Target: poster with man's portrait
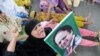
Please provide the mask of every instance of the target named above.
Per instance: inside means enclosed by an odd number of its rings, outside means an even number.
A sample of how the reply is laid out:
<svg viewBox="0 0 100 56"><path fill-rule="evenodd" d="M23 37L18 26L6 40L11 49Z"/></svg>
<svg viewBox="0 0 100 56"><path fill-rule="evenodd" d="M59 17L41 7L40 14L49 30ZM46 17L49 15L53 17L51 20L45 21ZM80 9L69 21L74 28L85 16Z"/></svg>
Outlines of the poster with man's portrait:
<svg viewBox="0 0 100 56"><path fill-rule="evenodd" d="M79 44L81 40L81 36L79 32L78 28L75 21L73 12L71 12L67 15L66 16L57 26L56 26L44 40L53 50L59 54L59 56L69 56L74 50L75 52L75 49Z"/></svg>

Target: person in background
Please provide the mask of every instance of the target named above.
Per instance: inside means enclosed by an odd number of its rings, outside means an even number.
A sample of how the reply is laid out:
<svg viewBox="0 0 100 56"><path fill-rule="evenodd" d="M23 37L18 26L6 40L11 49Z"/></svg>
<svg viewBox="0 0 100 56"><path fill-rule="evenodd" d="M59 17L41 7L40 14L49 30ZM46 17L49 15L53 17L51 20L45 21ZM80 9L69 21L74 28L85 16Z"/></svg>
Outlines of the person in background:
<svg viewBox="0 0 100 56"><path fill-rule="evenodd" d="M74 11L76 15L78 15L77 8L77 6L78 8L80 4L80 0L63 0L64 2L62 3L66 4L64 5L70 8L70 10Z"/></svg>
<svg viewBox="0 0 100 56"><path fill-rule="evenodd" d="M68 2L69 0L68 1L67 0L65 1L65 0L54 0L52 1L50 0L49 2L48 0L42 0L40 1L40 9L42 9L42 13L41 12L38 12L38 13L37 12L35 16L38 17L38 19L43 21L43 20L50 20L51 18L57 18L57 20L60 22L69 13L68 11L71 11L70 5L68 5ZM88 18L90 18L91 15L89 14L86 17L78 16L78 15L75 15L75 20L76 20L76 22L79 27L84 27L84 25L89 25L93 23L90 21L87 20ZM79 6L80 0L74 1L75 2L74 6L78 7ZM33 12L30 13L30 16L31 14L34 14ZM70 3L73 1L70 1ZM71 4L71 5L73 5ZM44 8L44 7L46 7ZM37 15L37 14L39 14ZM42 15L40 16L40 15ZM40 18L40 17L42 17ZM78 3L78 4L77 4ZM54 11L54 12L53 11ZM77 14L77 13L76 13ZM45 18L44 18L45 17Z"/></svg>
<svg viewBox="0 0 100 56"><path fill-rule="evenodd" d="M41 12L39 12L31 11L30 16L32 18L37 18L37 20L41 21L54 19L55 18L58 23L68 14L58 13L53 13L49 11L49 13ZM76 24L77 22L78 27L84 27L85 25L89 25L93 23L87 19L89 19L91 15L89 13L89 15L85 17L79 16L74 16L75 18Z"/></svg>

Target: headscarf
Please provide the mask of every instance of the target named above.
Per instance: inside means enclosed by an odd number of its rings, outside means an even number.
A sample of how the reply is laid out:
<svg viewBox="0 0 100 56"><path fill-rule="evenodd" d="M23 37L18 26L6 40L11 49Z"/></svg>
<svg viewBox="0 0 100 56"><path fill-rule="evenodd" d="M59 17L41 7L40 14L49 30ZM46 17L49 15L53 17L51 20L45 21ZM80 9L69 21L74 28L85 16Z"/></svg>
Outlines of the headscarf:
<svg viewBox="0 0 100 56"><path fill-rule="evenodd" d="M21 56L56 56L54 51L42 40L45 38L37 38L31 35L31 33L34 28L39 22L38 20L34 19L28 23L25 27L25 31L29 36L25 42L23 44L18 50L20 52Z"/></svg>

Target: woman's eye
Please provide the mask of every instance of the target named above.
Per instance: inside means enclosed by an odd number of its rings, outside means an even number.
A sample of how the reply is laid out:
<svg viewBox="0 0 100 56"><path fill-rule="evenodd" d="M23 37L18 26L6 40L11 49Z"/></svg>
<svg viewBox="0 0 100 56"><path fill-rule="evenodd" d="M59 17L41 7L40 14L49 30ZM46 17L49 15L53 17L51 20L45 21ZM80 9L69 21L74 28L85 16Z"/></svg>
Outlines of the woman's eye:
<svg viewBox="0 0 100 56"><path fill-rule="evenodd" d="M36 30L37 29L37 25L34 29Z"/></svg>
<svg viewBox="0 0 100 56"><path fill-rule="evenodd" d="M63 40L67 37L65 35L62 40Z"/></svg>
<svg viewBox="0 0 100 56"><path fill-rule="evenodd" d="M61 41L58 43L61 44Z"/></svg>
<svg viewBox="0 0 100 56"><path fill-rule="evenodd" d="M38 26L41 26L41 24L38 24Z"/></svg>
<svg viewBox="0 0 100 56"><path fill-rule="evenodd" d="M40 31L43 32L45 31Z"/></svg>

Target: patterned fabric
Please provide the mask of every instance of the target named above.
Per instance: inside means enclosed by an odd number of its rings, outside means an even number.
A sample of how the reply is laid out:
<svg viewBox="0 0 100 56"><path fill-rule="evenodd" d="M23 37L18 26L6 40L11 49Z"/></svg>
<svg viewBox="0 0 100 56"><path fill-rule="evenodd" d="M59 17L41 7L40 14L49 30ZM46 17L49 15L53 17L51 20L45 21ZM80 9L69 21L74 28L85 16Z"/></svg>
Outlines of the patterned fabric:
<svg viewBox="0 0 100 56"><path fill-rule="evenodd" d="M56 13L65 13L65 11L67 8L64 3L63 0L58 0L58 5L54 8ZM61 9L57 9L57 7L59 8Z"/></svg>
<svg viewBox="0 0 100 56"><path fill-rule="evenodd" d="M17 6L17 4L13 1L15 0L3 0L5 1L1 0L0 1L0 10L7 15L11 17L21 18L15 15L17 15L17 14L22 12L28 15L28 13L25 9L25 8L21 6ZM10 7L9 8L9 6L10 6Z"/></svg>
<svg viewBox="0 0 100 56"><path fill-rule="evenodd" d="M55 6L55 8L58 4L58 1L60 0L48 0L49 4L51 4Z"/></svg>
<svg viewBox="0 0 100 56"><path fill-rule="evenodd" d="M16 0L14 1L18 4L16 5L22 6L27 5L25 6L30 6L31 5L31 1L29 0Z"/></svg>
<svg viewBox="0 0 100 56"><path fill-rule="evenodd" d="M2 16L0 15L0 42L3 42L4 38L6 41L10 41L11 40L11 37L9 31L10 31L10 29L12 29L14 27L18 26L18 30L20 32L20 35L19 37L18 40L23 40L24 39L25 40L26 36L27 36L23 30L25 29L21 27L21 22L23 21L21 19L14 19L14 18L13 19L7 16ZM25 38L24 38L25 37Z"/></svg>
<svg viewBox="0 0 100 56"><path fill-rule="evenodd" d="M56 18L57 20L57 22L59 22L68 14L59 13L61 14L57 13L51 13L50 15L50 19L52 19ZM47 17L47 13L41 12L37 12L36 15L36 17L34 17L40 21L44 21ZM80 16L75 16L75 20L78 26L79 27L83 27L84 25L84 18Z"/></svg>
<svg viewBox="0 0 100 56"><path fill-rule="evenodd" d="M17 25L17 23L13 20L15 19L11 19L6 16L0 15L0 42L3 42L4 39L8 41L10 40L10 35L9 30L13 28L12 27L18 26Z"/></svg>
<svg viewBox="0 0 100 56"><path fill-rule="evenodd" d="M60 22L66 15L67 14L63 14L51 13L50 15L50 19L57 18L57 22ZM37 19L41 21L44 21L47 17L47 13L42 12L38 12L36 18Z"/></svg>

